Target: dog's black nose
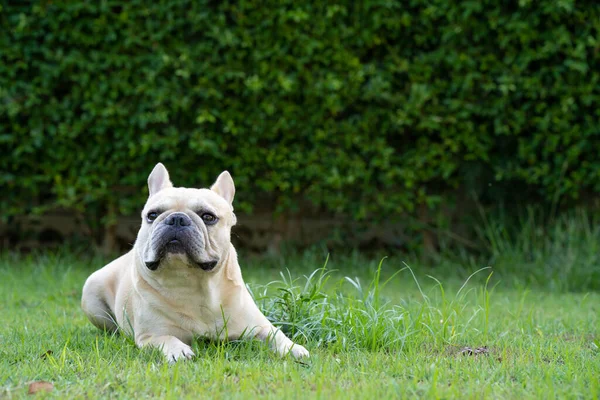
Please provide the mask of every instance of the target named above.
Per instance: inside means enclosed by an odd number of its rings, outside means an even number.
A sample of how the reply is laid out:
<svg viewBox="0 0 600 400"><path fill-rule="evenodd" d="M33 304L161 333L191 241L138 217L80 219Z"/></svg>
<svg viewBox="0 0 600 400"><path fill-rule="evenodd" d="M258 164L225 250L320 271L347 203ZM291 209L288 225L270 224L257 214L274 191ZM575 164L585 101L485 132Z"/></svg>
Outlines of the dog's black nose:
<svg viewBox="0 0 600 400"><path fill-rule="evenodd" d="M192 222L189 216L188 216L184 213L180 212L176 212L171 214L164 220L165 225L170 225L178 227L183 227L190 226Z"/></svg>

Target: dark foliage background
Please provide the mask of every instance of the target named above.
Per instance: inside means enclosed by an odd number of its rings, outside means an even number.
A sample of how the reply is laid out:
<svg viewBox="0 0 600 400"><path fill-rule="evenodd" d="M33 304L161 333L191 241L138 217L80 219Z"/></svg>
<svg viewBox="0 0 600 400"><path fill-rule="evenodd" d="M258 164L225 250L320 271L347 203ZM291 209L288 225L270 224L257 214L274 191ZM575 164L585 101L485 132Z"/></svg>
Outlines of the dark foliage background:
<svg viewBox="0 0 600 400"><path fill-rule="evenodd" d="M308 200L324 213L347 215L365 220L415 214L421 205L434 211L464 194L477 195L484 204L518 201L562 205L600 191L600 162L598 158L600 131L600 3L593 1L450 1L443 0L308 2L282 1L135 1L47 1L3 3L0 13L0 176L2 217L62 208L75 210L110 225L118 214L133 214L145 200L141 189L153 165L160 160L170 168L173 181L180 186L208 186L223 168L233 172L238 191L237 208L249 212L266 197L284 212Z"/></svg>

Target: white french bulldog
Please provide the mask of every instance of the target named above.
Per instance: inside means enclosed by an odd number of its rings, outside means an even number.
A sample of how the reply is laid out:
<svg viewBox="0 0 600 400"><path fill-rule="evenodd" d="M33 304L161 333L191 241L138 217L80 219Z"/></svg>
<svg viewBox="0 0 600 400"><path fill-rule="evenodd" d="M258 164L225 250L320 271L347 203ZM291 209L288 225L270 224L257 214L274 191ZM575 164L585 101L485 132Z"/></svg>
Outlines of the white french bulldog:
<svg viewBox="0 0 600 400"><path fill-rule="evenodd" d="M149 197L142 212L142 224L133 249L94 273L88 278L83 288L82 307L90 321L99 328L114 331L119 327L129 334L133 335L138 346L152 346L160 348L170 362L194 357L190 344L194 336L203 336L218 339L236 339L242 336L258 338L269 343L274 350L281 355L291 354L296 357L308 357L310 353L302 346L294 343L268 321L255 304L244 283L235 250L230 240L231 227L237 223L232 206L235 190L233 180L227 171L222 172L210 189L174 188L165 167L159 162L148 177Z"/></svg>

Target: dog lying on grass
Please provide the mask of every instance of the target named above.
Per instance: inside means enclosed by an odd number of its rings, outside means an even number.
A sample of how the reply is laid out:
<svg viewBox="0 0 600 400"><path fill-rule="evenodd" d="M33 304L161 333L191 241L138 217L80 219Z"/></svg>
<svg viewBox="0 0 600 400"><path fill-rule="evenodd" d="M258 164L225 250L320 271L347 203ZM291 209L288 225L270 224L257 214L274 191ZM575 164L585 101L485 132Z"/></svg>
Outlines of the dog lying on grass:
<svg viewBox="0 0 600 400"><path fill-rule="evenodd" d="M204 336L216 339L237 339L241 337L255 337L267 342L280 355L291 354L297 358L310 356L303 346L294 343L268 321L255 304L244 283L235 250L230 240L231 227L237 223L232 204L235 192L233 180L227 170L220 174L211 189L174 188L170 181L168 170L159 162L148 177L149 197L141 214L142 223L133 249L94 273L85 282L82 295L82 308L92 323L102 329L116 331L119 327L134 337L137 346L152 346L160 348L169 362L194 357L190 344L194 336Z"/></svg>

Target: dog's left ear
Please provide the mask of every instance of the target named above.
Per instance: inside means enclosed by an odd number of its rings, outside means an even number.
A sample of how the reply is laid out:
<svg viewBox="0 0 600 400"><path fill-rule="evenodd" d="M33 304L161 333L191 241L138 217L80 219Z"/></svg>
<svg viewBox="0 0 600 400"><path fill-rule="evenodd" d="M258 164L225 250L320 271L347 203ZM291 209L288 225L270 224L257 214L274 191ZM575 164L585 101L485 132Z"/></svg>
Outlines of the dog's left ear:
<svg viewBox="0 0 600 400"><path fill-rule="evenodd" d="M218 194L222 197L231 205L235 194L235 188L233 180L231 176L228 171L223 171L218 177L215 183L209 188L214 192Z"/></svg>

